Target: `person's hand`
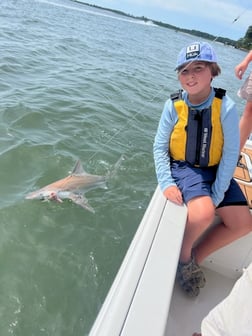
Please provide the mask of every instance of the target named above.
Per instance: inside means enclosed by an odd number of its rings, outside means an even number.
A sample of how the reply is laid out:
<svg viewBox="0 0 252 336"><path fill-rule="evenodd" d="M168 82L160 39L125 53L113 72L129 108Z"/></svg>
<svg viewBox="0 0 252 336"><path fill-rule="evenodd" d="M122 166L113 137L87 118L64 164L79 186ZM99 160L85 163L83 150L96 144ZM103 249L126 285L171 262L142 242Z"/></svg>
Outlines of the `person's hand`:
<svg viewBox="0 0 252 336"><path fill-rule="evenodd" d="M247 68L247 64L243 62L242 62L236 66L235 69L235 74L237 78L242 79L242 77Z"/></svg>
<svg viewBox="0 0 252 336"><path fill-rule="evenodd" d="M183 204L183 198L181 192L177 186L172 186L165 189L164 194L165 197L169 200L176 204L181 205Z"/></svg>

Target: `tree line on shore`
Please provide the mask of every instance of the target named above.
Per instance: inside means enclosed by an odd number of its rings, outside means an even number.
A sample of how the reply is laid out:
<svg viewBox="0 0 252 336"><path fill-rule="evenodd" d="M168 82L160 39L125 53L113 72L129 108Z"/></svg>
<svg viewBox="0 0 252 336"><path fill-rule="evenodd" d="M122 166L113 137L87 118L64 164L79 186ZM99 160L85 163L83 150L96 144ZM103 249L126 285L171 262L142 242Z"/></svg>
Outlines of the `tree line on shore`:
<svg viewBox="0 0 252 336"><path fill-rule="evenodd" d="M159 21L154 20L143 16L134 16L130 14L125 13L121 11L102 7L95 5L90 4L79 0L72 0L72 1L96 8L108 11L124 16L130 17L134 19L141 20L147 22L151 22L156 25L162 27L174 30L180 32L182 32L196 36L213 41L217 41L227 45L233 46L235 48L241 49L248 50L252 49L252 26L249 26L246 33L243 38L241 38L238 40L233 40L229 38L219 36L215 36L211 34L192 29L193 30L178 27L170 24Z"/></svg>

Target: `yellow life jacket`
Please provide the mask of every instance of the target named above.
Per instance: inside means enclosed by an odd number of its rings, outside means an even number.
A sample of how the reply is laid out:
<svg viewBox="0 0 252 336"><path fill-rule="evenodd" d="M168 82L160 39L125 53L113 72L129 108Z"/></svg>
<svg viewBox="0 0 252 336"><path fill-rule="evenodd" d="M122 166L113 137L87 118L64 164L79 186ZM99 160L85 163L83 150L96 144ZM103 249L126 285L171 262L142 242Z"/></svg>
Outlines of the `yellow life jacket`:
<svg viewBox="0 0 252 336"><path fill-rule="evenodd" d="M178 116L178 120L171 134L169 146L170 155L175 160L187 161L194 166L202 167L213 166L219 164L222 155L223 141L223 134L221 122L221 109L222 99L226 91L220 88L214 88L215 92L215 96L212 102L212 105L207 108L200 110L188 107L188 106L182 98L182 91L171 95L172 100Z"/></svg>

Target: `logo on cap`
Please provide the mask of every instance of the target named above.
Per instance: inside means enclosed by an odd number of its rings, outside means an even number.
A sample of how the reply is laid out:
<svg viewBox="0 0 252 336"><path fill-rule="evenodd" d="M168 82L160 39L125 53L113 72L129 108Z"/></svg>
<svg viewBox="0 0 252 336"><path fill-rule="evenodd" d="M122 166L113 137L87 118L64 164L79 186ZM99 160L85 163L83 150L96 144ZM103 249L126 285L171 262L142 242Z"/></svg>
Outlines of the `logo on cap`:
<svg viewBox="0 0 252 336"><path fill-rule="evenodd" d="M198 44L194 44L189 46L186 48L186 59L189 59L194 58L200 55L200 45Z"/></svg>

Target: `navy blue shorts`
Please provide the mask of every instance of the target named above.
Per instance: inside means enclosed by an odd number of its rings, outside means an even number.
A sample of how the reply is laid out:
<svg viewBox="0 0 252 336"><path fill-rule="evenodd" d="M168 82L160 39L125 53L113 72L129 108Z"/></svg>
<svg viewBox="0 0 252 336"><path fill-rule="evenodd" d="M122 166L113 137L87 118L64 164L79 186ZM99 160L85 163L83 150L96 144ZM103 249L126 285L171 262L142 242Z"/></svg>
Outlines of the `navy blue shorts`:
<svg viewBox="0 0 252 336"><path fill-rule="evenodd" d="M185 161L175 161L175 160L171 162L171 169L172 175L178 187L181 191L183 196L184 201L186 204L192 199L199 196L207 196L211 197L211 187L216 178L217 166L204 168L194 167ZM224 198L217 208L221 207L233 205L247 205L247 201L241 189L236 181L232 179L229 187L225 194Z"/></svg>

